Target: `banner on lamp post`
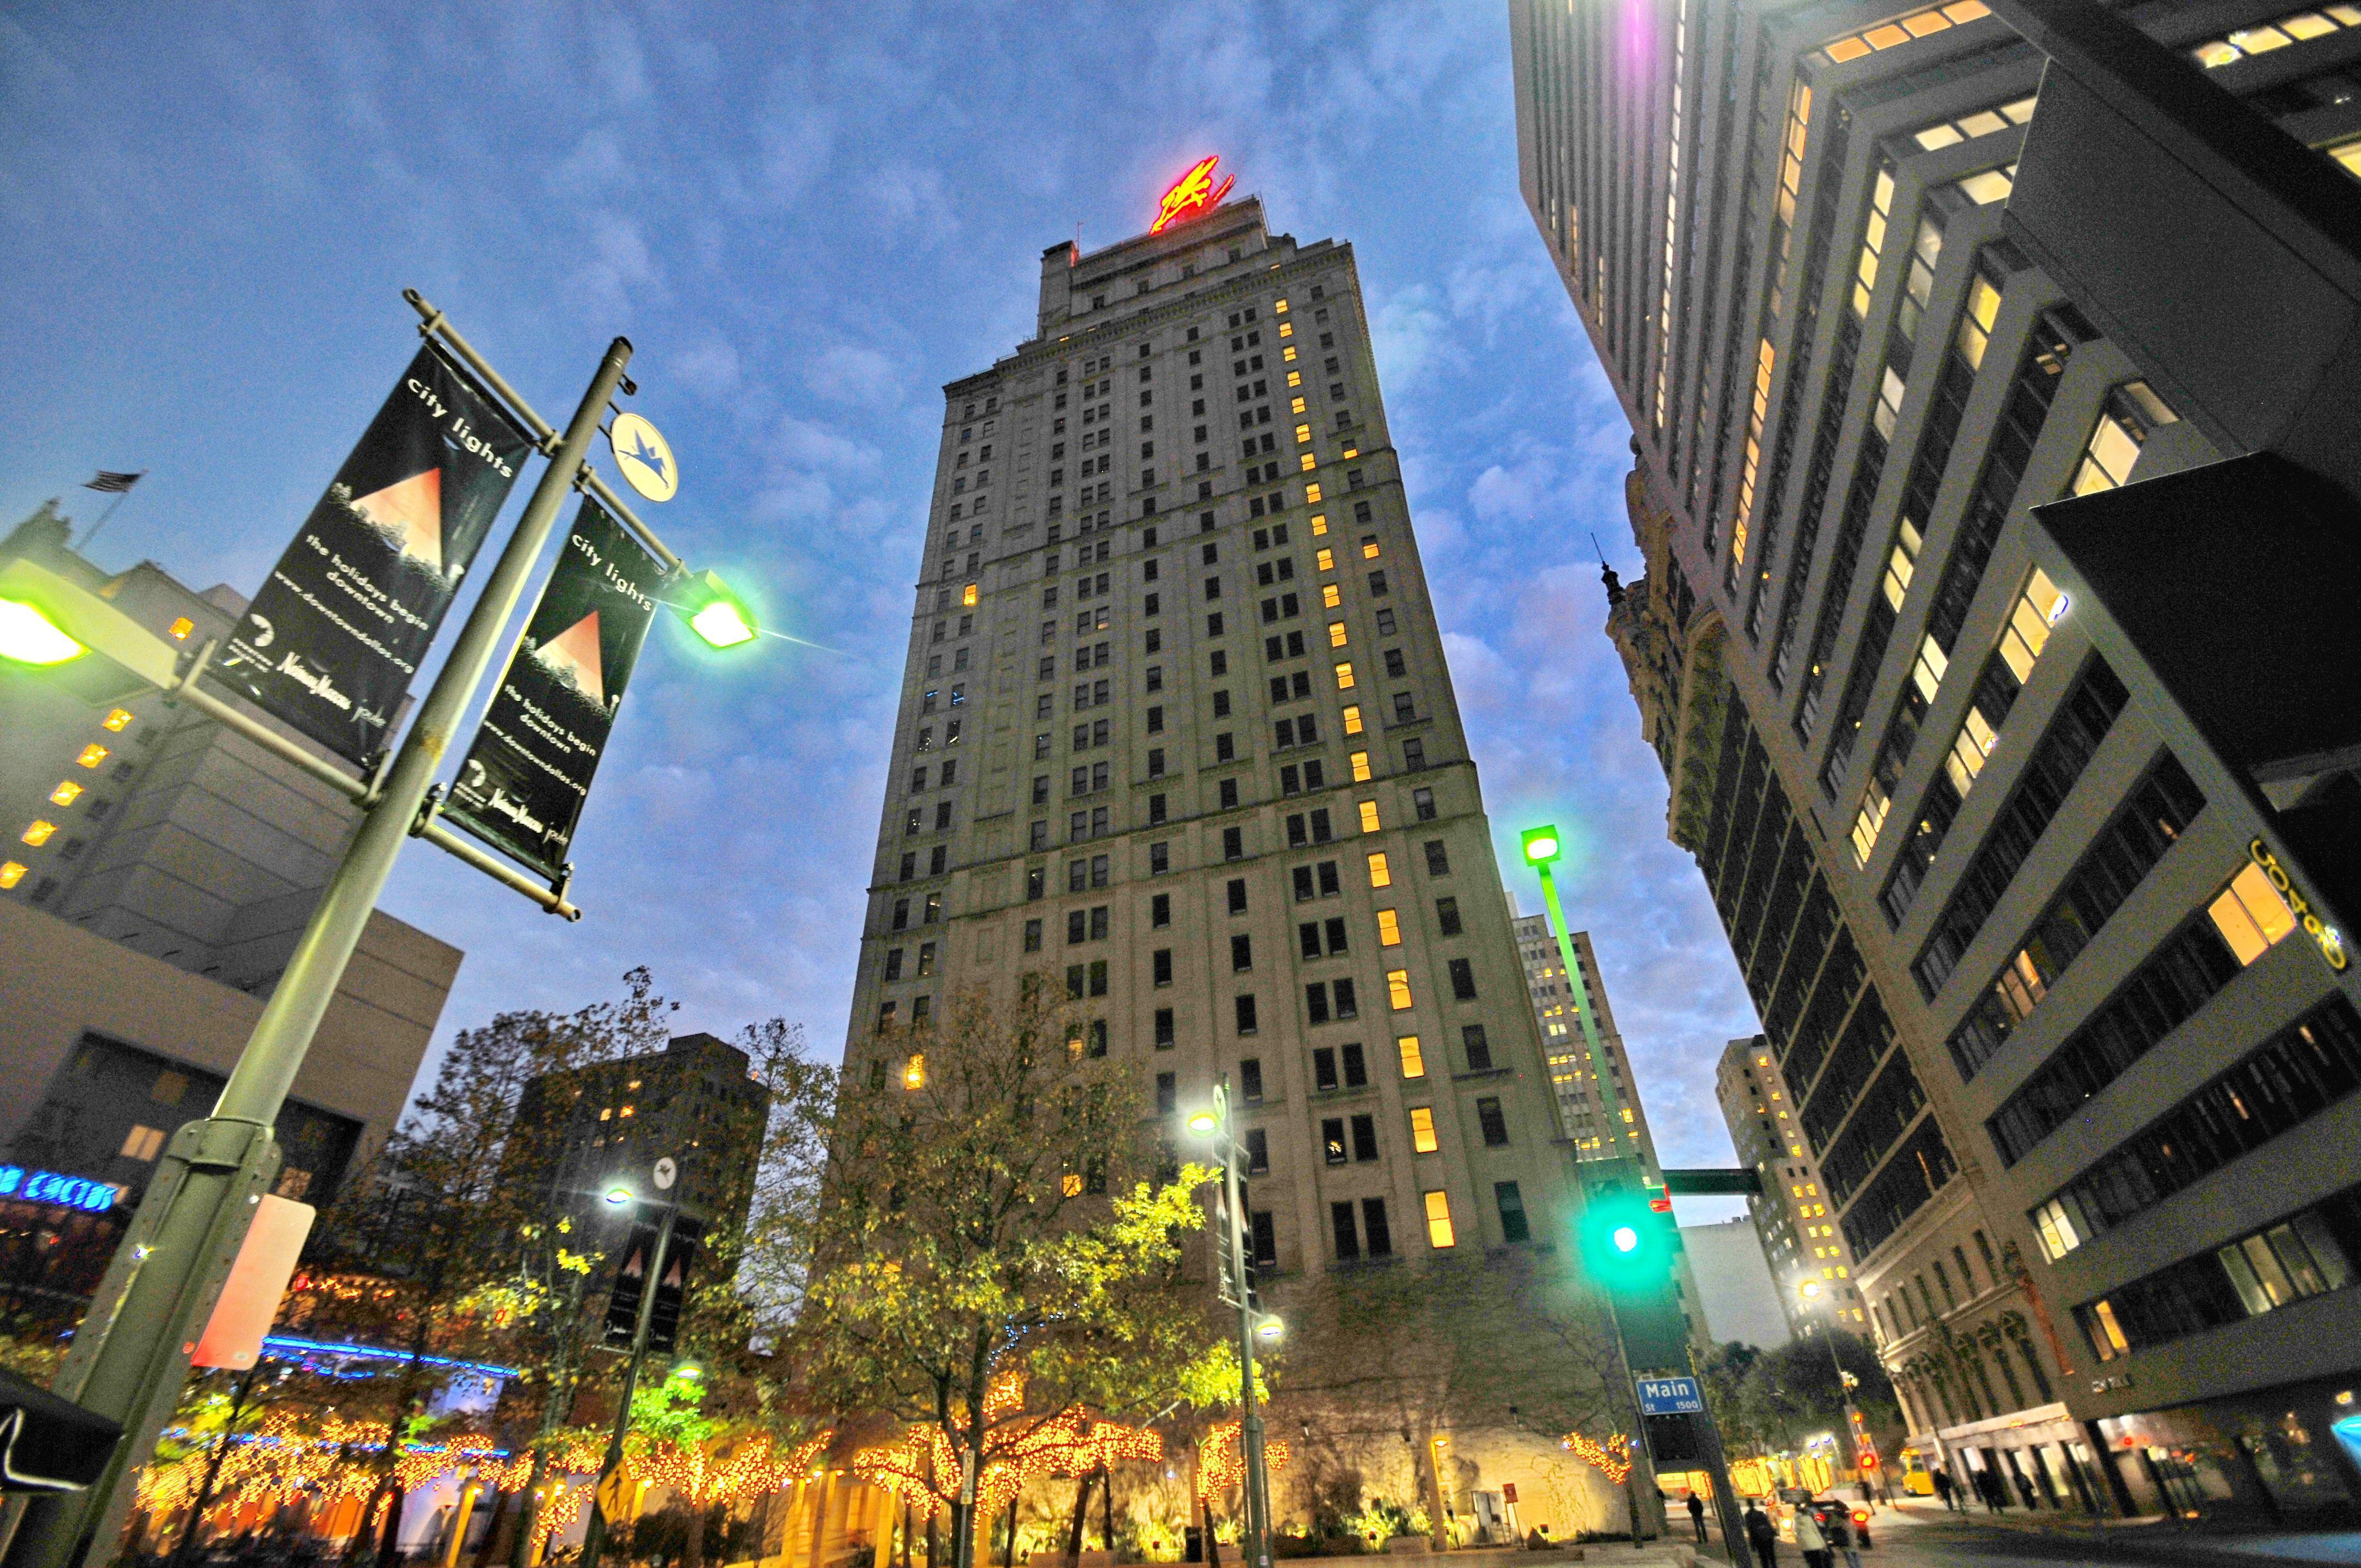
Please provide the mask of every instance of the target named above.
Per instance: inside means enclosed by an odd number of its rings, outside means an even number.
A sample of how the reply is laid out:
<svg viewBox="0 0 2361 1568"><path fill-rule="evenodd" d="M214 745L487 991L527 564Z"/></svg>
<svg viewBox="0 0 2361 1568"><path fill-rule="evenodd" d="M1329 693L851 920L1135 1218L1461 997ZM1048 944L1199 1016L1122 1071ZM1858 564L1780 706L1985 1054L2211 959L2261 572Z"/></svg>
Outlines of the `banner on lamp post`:
<svg viewBox="0 0 2361 1568"><path fill-rule="evenodd" d="M245 612L210 674L350 762L361 763L381 747L390 723L533 444L462 370L431 344L423 346Z"/></svg>
<svg viewBox="0 0 2361 1568"><path fill-rule="evenodd" d="M600 506L587 498L528 627L497 689L441 813L503 851L553 878L561 875L587 795L622 696L653 620L664 569Z"/></svg>

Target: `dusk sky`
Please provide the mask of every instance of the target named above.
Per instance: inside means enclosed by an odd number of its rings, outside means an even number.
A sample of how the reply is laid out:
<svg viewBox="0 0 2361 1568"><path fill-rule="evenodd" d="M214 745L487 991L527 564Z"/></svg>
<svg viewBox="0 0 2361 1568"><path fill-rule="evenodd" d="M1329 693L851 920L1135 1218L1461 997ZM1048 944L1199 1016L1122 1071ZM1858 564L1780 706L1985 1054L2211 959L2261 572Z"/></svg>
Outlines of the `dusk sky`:
<svg viewBox="0 0 2361 1568"><path fill-rule="evenodd" d="M506 1007L572 1008L618 992L621 970L646 962L688 1026L726 1034L771 1014L805 1023L820 1055L841 1049L946 381L987 367L1031 333L1040 250L1078 232L1087 251L1143 231L1164 184L1209 152L1265 203L1273 230L1354 246L1418 535L1510 890L1532 911L1539 892L1513 858L1517 828L1552 818L1568 832L1568 915L1591 931L1667 1165L1731 1161L1711 1084L1720 1046L1757 1026L1695 865L1664 837L1664 788L1609 640L1591 532L1627 576L1640 569L1620 499L1629 433L1519 195L1506 14L1499 5L27 5L0 14L0 528L56 495L85 524L106 499L75 488L97 468L149 471L92 550L112 570L148 558L188 583L253 592L416 347L405 285L436 302L545 417L562 422L612 334L633 340L636 408L670 436L684 474L677 500L642 512L693 565L712 565L804 645L767 639L751 657L703 657L662 625L636 676L574 850L584 922L566 926L424 845L408 850L383 906L467 952L437 1041ZM1719 1200L1682 1205L1689 1219L1736 1212Z"/></svg>

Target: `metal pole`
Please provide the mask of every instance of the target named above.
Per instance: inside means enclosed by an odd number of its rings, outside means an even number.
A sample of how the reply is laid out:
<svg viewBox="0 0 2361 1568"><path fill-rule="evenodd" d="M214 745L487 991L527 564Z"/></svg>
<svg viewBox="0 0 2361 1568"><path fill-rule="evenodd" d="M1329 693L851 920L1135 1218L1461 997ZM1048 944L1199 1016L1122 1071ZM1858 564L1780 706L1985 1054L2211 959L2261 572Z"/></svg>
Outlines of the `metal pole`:
<svg viewBox="0 0 2361 1568"><path fill-rule="evenodd" d="M1225 1206L1228 1212L1228 1243L1238 1315L1238 1345L1241 1366L1241 1439L1245 1465L1246 1541L1242 1543L1247 1568L1269 1568L1268 1523L1264 1423L1257 1409L1254 1387L1253 1342L1256 1327L1246 1270L1246 1223L1238 1168L1241 1150L1230 1121L1225 1083L1216 1090L1221 1109L1224 1146Z"/></svg>
<svg viewBox="0 0 2361 1568"><path fill-rule="evenodd" d="M1535 865L1543 890L1547 919L1558 948L1569 995L1576 1010L1587 1050L1591 1059L1598 1105L1609 1130L1599 1152L1599 1157L1631 1157L1638 1161L1643 1186L1656 1174L1647 1168L1645 1152L1635 1138L1623 1137L1620 1099L1613 1083L1612 1066L1597 1026L1592 1004L1549 863L1542 861ZM1625 1156L1626 1143L1631 1144L1632 1152Z"/></svg>
<svg viewBox="0 0 2361 1568"><path fill-rule="evenodd" d="M21 1568L68 1568L99 1541L108 1557L134 1497L131 1476L147 1460L186 1379L191 1356L260 1199L282 1161L272 1128L436 771L521 598L632 351L630 341L618 337L609 347L405 739L377 805L367 812L321 898L212 1115L177 1131L53 1385L53 1391L122 1423L126 1434L103 1478L86 1491L46 1502L30 1515L13 1556Z"/></svg>
<svg viewBox="0 0 2361 1568"><path fill-rule="evenodd" d="M598 1484L602 1486L621 1463L631 1416L631 1409L650 1337L653 1311L678 1213L678 1203L667 1203L652 1254L637 1312L633 1339L620 1390L614 1426L600 1469ZM608 1532L604 1508L595 1491L577 1568L598 1568Z"/></svg>

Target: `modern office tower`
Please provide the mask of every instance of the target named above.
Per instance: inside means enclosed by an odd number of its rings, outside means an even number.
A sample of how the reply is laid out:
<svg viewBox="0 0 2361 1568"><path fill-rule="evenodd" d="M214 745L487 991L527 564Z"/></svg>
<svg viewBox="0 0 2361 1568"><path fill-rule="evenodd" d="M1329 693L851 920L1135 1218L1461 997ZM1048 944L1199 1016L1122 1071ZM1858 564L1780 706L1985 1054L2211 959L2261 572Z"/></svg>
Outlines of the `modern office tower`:
<svg viewBox="0 0 2361 1568"><path fill-rule="evenodd" d="M1545 916L1512 916L1511 925L1545 1056L1561 1132L1581 1152L1599 1151L1609 1130L1602 1124L1595 1090L1587 1081L1598 1069L1588 1059L1573 996L1564 975L1562 957ZM1588 931L1571 933L1585 987L1596 1011L1595 1021L1609 1059L1606 1066L1624 1115L1620 1142L1627 1151L1642 1152L1651 1168L1662 1168L1621 1036L1617 1030Z"/></svg>
<svg viewBox="0 0 2361 1568"><path fill-rule="evenodd" d="M37 668L0 663L0 1145L16 1174L0 1166L0 1277L75 1304L94 1287L168 1140L181 1124L209 1113L358 817L346 798L221 726L148 691L93 706ZM372 915L275 1129L287 1156L276 1190L317 1205L332 1196L347 1170L393 1130L464 955L379 911ZM22 557L99 594L161 637L193 647L228 633L245 602L227 586L195 592L148 562L110 574L70 547L70 522L49 503L0 541L0 565ZM98 1183L114 1201L84 1208L38 1198L33 1178L42 1172Z"/></svg>
<svg viewBox="0 0 2361 1568"><path fill-rule="evenodd" d="M1175 1118L1225 1074L1252 1151L1252 1247L1290 1327L1279 1431L1307 1420L1401 1496L1427 1496L1430 1437L1453 1431L1446 1506L1466 1513L1466 1491L1525 1478L1528 1524L1579 1513L1548 1438L1477 1431L1382 1369L1444 1350L1493 1284L1566 1268L1574 1193L1492 847L1390 443L1350 247L1272 235L1251 197L1086 255L1061 242L1040 258L1038 334L985 370L950 383L846 1057L851 1083L886 1092L952 993L1045 972L1071 1002L1092 1048L1133 1063L1176 1148L1187 1147ZM1408 1293L1369 1338L1339 1326L1386 1290ZM1462 1390L1516 1358L1491 1343L1456 1364Z"/></svg>
<svg viewBox="0 0 2361 1568"><path fill-rule="evenodd" d="M1791 1341L1795 1330L1779 1298L1781 1289L1770 1268L1754 1221L1745 1215L1717 1223L1680 1226L1684 1252L1697 1281L1697 1294L1709 1340L1718 1345L1734 1341L1771 1349Z"/></svg>
<svg viewBox="0 0 2361 1568"><path fill-rule="evenodd" d="M2360 907L2361 708L2341 688L2361 637L2351 322L2361 296L2361 192L2348 178L2361 112L2350 78L2361 12L2169 2L2125 11L2051 0L1769 6L1696 0L1636 10L1520 3L1512 8L1523 192L1634 431L1629 510L1647 567L1608 620L1670 784L1669 835L1698 857L1922 1448L2065 1506L2290 1514L2361 1498L2354 1400L2361 1387L2360 1014L2345 938Z"/></svg>
<svg viewBox="0 0 2361 1568"><path fill-rule="evenodd" d="M1817 1159L1809 1150L1765 1036L1730 1040L1718 1065L1715 1091L1741 1165L1757 1172L1763 1190L1748 1198L1748 1208L1791 1332L1802 1335L1811 1324L1832 1320L1867 1337L1872 1331L1860 1295L1845 1238L1835 1223ZM1819 1280L1817 1295L1806 1298L1803 1288L1811 1278Z"/></svg>

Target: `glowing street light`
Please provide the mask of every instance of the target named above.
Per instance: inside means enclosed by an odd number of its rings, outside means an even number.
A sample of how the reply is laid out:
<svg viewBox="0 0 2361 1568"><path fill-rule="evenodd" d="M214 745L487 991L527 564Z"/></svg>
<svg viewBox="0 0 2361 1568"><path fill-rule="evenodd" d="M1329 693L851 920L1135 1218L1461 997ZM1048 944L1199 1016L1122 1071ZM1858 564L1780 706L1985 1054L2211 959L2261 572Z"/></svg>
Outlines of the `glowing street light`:
<svg viewBox="0 0 2361 1568"><path fill-rule="evenodd" d="M627 1185L619 1183L609 1187L604 1194L604 1201L610 1206L620 1207L632 1201L636 1196L632 1189Z"/></svg>
<svg viewBox="0 0 2361 1568"><path fill-rule="evenodd" d="M755 639L760 631L746 606L727 586L716 572L707 569L689 576L680 590L684 596L679 606L691 630L709 646L719 649L741 645Z"/></svg>
<svg viewBox="0 0 2361 1568"><path fill-rule="evenodd" d="M0 659L45 667L82 656L88 650L56 626L37 605L17 598L0 598Z"/></svg>
<svg viewBox="0 0 2361 1568"><path fill-rule="evenodd" d="M1190 1133L1202 1137L1209 1137L1218 1131L1221 1124L1221 1117L1212 1109L1204 1109L1197 1112L1189 1118L1187 1124Z"/></svg>
<svg viewBox="0 0 2361 1568"><path fill-rule="evenodd" d="M1521 836L1521 848L1523 858L1528 864L1538 868L1554 862L1561 857L1561 839L1557 828L1553 824L1526 830Z"/></svg>

